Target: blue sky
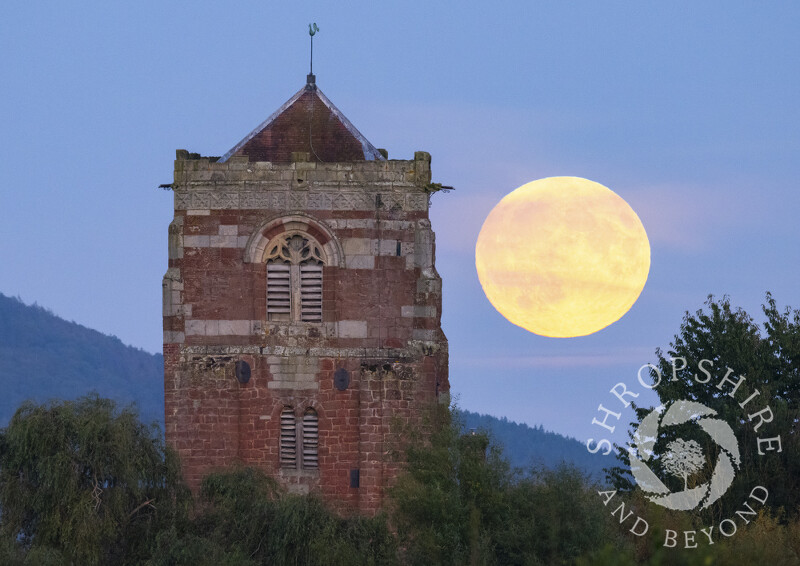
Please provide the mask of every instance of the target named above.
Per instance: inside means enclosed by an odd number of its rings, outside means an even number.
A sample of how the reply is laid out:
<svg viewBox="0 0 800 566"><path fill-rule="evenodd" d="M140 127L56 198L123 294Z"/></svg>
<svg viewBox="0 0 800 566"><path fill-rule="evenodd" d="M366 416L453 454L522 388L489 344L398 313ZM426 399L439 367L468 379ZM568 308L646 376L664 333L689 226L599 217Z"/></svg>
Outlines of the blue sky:
<svg viewBox="0 0 800 566"><path fill-rule="evenodd" d="M409 159L417 149L432 153L434 179L458 190L434 196L431 216L437 235L437 265L444 281L443 323L451 345L451 384L463 407L534 424L582 438L594 434L590 421L616 381L636 382L636 370L672 339L685 311L699 308L708 294L725 295L756 316L768 289L782 305L800 306L798 237L800 130L800 3L721 2L555 1L542 2L374 3L169 2L17 2L5 7L0 26L0 154L0 291L51 308L55 313L154 352L161 348L161 278L166 268L167 227L172 215L172 194L156 187L171 180L175 148L220 156L303 86L308 68L308 22L318 22L314 69L320 87L374 145L387 148L391 157ZM653 247L650 278L638 302L622 320L594 335L575 339L537 338L505 321L483 297L474 268L474 243L485 216L504 195L528 181L555 175L583 176L606 185L628 201L643 221Z"/></svg>

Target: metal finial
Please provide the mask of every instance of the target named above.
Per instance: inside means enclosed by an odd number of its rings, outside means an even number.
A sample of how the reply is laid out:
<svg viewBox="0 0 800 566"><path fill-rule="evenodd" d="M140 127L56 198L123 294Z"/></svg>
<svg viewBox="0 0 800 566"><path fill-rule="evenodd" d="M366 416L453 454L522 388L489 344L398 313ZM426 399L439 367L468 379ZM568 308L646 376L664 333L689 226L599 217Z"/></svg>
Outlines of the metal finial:
<svg viewBox="0 0 800 566"><path fill-rule="evenodd" d="M310 76L313 76L313 36L320 30L316 23L312 23L314 24L309 24L309 32L311 44L310 72Z"/></svg>

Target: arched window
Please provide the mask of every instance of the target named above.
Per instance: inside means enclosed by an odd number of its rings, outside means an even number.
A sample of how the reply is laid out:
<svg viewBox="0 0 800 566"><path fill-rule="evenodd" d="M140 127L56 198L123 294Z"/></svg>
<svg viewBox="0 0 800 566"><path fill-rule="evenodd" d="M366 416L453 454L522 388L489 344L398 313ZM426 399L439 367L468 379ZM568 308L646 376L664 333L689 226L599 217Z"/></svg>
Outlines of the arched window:
<svg viewBox="0 0 800 566"><path fill-rule="evenodd" d="M287 469L304 469L309 470L318 468L318 414L312 407L306 409L301 420L296 419L294 409L290 406L284 406L280 418L280 467ZM298 447L302 449L302 454L298 456Z"/></svg>
<svg viewBox="0 0 800 566"><path fill-rule="evenodd" d="M266 256L267 270L267 315L269 321L300 322L322 322L322 271L324 263L322 248L316 240L307 234L301 233L289 233L279 236L269 243Z"/></svg>

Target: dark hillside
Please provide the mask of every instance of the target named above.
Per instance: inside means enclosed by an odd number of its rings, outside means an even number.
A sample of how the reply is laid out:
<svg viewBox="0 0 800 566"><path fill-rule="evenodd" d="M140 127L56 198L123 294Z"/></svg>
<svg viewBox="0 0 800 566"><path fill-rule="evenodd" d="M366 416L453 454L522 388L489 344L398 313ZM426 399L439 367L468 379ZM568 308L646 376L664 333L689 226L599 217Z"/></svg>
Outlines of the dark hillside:
<svg viewBox="0 0 800 566"><path fill-rule="evenodd" d="M135 401L145 422L156 420L163 421L163 360L160 354L152 354L123 344L118 338L105 335L75 323L66 321L37 305L27 306L18 299L0 294L0 359L5 361L0 367L0 424L5 425L21 402L27 399L43 402L52 399L73 399L94 390L100 395L125 403Z"/></svg>
<svg viewBox="0 0 800 566"><path fill-rule="evenodd" d="M563 462L573 464L596 480L603 481L605 475L602 468L618 465L616 459L589 453L585 445L576 439L545 430L542 426L533 427L510 420L461 410L461 417L466 429L488 430L493 439L503 446L505 454L513 466L528 470L532 468L554 468Z"/></svg>

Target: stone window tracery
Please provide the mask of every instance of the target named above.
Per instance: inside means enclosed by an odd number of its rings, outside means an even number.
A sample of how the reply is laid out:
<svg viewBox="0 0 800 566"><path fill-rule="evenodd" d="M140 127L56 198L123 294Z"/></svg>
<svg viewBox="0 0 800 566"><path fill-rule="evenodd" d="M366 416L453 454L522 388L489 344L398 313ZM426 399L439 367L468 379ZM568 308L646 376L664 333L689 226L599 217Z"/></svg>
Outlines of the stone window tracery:
<svg viewBox="0 0 800 566"><path fill-rule="evenodd" d="M267 269L267 315L269 321L298 322L322 322L322 274L324 263L322 247L313 237L303 233L287 233L274 239L268 244L266 257Z"/></svg>

